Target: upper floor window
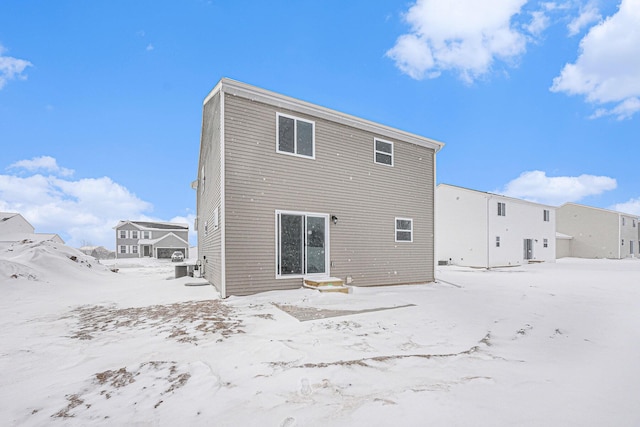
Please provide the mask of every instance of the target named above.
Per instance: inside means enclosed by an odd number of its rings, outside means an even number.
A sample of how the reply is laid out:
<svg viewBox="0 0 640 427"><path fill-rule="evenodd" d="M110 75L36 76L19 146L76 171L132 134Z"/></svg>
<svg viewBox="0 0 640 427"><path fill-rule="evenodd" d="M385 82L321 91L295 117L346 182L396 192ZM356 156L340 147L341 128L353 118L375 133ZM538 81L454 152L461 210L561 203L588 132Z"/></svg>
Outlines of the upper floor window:
<svg viewBox="0 0 640 427"><path fill-rule="evenodd" d="M496 236L496 247L500 247L500 236Z"/></svg>
<svg viewBox="0 0 640 427"><path fill-rule="evenodd" d="M622 217L622 226L625 226L626 224L626 218L624 217Z"/></svg>
<svg viewBox="0 0 640 427"><path fill-rule="evenodd" d="M282 153L291 154L304 157L315 158L314 136L315 130L315 123L313 122L277 113L277 152Z"/></svg>
<svg viewBox="0 0 640 427"><path fill-rule="evenodd" d="M138 231L136 230L131 230L131 238L134 239L138 239Z"/></svg>
<svg viewBox="0 0 640 427"><path fill-rule="evenodd" d="M127 237L127 230L119 230L119 238L122 239L126 239Z"/></svg>
<svg viewBox="0 0 640 427"><path fill-rule="evenodd" d="M398 242L413 242L413 220L409 218L395 218L395 236L396 234L395 241Z"/></svg>
<svg viewBox="0 0 640 427"><path fill-rule="evenodd" d="M543 240L543 247L546 248L548 247L548 240L549 239L545 238Z"/></svg>
<svg viewBox="0 0 640 427"><path fill-rule="evenodd" d="M636 220L634 219L632 219L632 225L635 229L636 225Z"/></svg>
<svg viewBox="0 0 640 427"><path fill-rule="evenodd" d="M394 143L377 139L374 139L374 145L375 143L374 152L375 152L374 161L375 163L393 166L393 144Z"/></svg>
<svg viewBox="0 0 640 427"><path fill-rule="evenodd" d="M503 202L498 202L497 205L497 215L500 216L506 216L506 204Z"/></svg>
<svg viewBox="0 0 640 427"><path fill-rule="evenodd" d="M543 219L545 222L549 222L550 220L550 211L545 209L544 211L543 209Z"/></svg>
<svg viewBox="0 0 640 427"><path fill-rule="evenodd" d="M149 231L143 231L141 232L142 236L142 239L151 239L151 232Z"/></svg>

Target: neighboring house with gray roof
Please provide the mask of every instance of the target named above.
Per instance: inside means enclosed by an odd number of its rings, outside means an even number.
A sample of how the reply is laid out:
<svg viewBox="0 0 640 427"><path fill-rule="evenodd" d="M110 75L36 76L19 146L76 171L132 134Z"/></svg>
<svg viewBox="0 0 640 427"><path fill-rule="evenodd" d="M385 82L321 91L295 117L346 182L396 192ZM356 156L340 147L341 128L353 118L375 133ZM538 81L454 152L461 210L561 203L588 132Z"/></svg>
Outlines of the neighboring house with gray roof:
<svg viewBox="0 0 640 427"><path fill-rule="evenodd" d="M189 255L189 247L188 238L189 226L186 224L177 223L121 220L114 228L116 232L116 258L130 258L151 257L161 259L170 259L173 252L179 251L184 254L185 260Z"/></svg>
<svg viewBox="0 0 640 427"><path fill-rule="evenodd" d="M319 281L338 279L357 286L427 283L434 281L434 206L435 156L444 144L437 141L226 78L220 81L203 102L203 119L197 180L191 185L197 192L198 261L202 275L220 291L222 297L268 291L300 288L304 279Z"/></svg>

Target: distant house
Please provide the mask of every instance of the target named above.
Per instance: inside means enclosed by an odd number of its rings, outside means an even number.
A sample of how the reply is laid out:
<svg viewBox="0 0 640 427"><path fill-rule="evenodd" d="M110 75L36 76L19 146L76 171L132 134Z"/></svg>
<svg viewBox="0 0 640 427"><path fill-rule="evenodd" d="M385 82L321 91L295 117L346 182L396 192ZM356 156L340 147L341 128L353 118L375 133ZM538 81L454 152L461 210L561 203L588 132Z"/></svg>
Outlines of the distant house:
<svg viewBox="0 0 640 427"><path fill-rule="evenodd" d="M84 246L79 248L81 252L87 255L92 256L97 259L115 259L115 251L111 251L102 246Z"/></svg>
<svg viewBox="0 0 640 427"><path fill-rule="evenodd" d="M519 265L533 261L555 262L556 253L556 236L555 207L490 193L473 190L446 184L439 184L436 189L436 255L439 262L465 266L486 268Z"/></svg>
<svg viewBox="0 0 640 427"><path fill-rule="evenodd" d="M619 259L636 256L638 254L640 235L638 223L640 220L639 216L572 203L567 203L557 208L557 231L571 237L569 247L562 255L583 258L606 258Z"/></svg>
<svg viewBox="0 0 640 427"><path fill-rule="evenodd" d="M128 258L151 257L161 259L166 259L171 258L172 253L176 251L182 252L187 259L189 252L188 234L189 228L188 224L158 222L136 221L120 221L114 228L116 232L116 258Z"/></svg>
<svg viewBox="0 0 640 427"><path fill-rule="evenodd" d="M197 181L192 185L197 191L197 213L198 255L204 277L218 289L222 296L250 294L263 291L299 288L305 279L323 280L333 278L358 286L422 283L434 281L433 250L435 157L443 143L229 79L222 79L205 99Z"/></svg>
<svg viewBox="0 0 640 427"><path fill-rule="evenodd" d="M35 233L35 229L22 215L18 213L14 213L0 212L0 235L14 233L26 233L31 234Z"/></svg>
<svg viewBox="0 0 640 427"><path fill-rule="evenodd" d="M64 240L57 234L53 233L35 233L35 229L20 213L12 213L0 212L0 241L7 242L13 242L28 241L37 242L50 240L57 243L64 244Z"/></svg>

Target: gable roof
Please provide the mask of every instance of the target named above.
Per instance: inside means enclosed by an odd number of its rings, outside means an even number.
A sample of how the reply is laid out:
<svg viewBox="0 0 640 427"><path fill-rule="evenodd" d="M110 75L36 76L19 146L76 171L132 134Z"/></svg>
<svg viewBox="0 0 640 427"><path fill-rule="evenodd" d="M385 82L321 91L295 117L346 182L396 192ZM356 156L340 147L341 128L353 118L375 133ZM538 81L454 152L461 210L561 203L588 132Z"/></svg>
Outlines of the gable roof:
<svg viewBox="0 0 640 427"><path fill-rule="evenodd" d="M0 212L0 221L6 221L15 216L19 215L18 213Z"/></svg>
<svg viewBox="0 0 640 427"><path fill-rule="evenodd" d="M130 224L135 226L141 230L169 230L184 231L188 231L189 227L187 224L180 223L160 222L140 221L136 221L122 220L113 228L116 229L126 224Z"/></svg>
<svg viewBox="0 0 640 427"><path fill-rule="evenodd" d="M159 238L153 239L140 239L138 243L141 244L148 244L155 245L161 241L166 239L172 237L182 242L187 246L189 245L187 241L178 236L172 232L169 233Z"/></svg>
<svg viewBox="0 0 640 427"><path fill-rule="evenodd" d="M437 152L443 147L444 143L364 119L304 101L227 78L222 78L204 100L203 105L219 92L223 92L266 104L324 119L367 131L380 135L432 149Z"/></svg>

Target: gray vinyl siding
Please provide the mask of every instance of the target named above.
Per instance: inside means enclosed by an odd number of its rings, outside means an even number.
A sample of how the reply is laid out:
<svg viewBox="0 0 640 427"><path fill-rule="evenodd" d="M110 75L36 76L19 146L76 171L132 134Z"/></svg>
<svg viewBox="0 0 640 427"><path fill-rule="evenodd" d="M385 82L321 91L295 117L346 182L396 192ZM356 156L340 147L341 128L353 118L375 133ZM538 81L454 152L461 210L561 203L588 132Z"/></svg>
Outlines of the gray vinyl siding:
<svg viewBox="0 0 640 427"><path fill-rule="evenodd" d="M140 238L140 233L139 228L131 224L125 224L116 229L116 258L138 258L142 255L139 253L128 253L124 254L120 253L120 246L123 245L129 246L133 245L137 245L139 239L125 238L120 238L119 236L120 230L137 230Z"/></svg>
<svg viewBox="0 0 640 427"><path fill-rule="evenodd" d="M225 218L226 246L226 295L241 295L276 289L291 289L300 287L302 279L276 279L276 249L275 210L286 210L328 214L338 216L338 225L329 223L331 276L343 278L350 275L354 280L353 285L364 286L429 282L434 280L433 256L434 150L322 119L277 108L241 97L225 95L225 178L226 212L220 216ZM315 122L315 160L276 153L276 113L283 113ZM394 143L394 167L374 164L374 136ZM413 243L395 242L395 217L413 218Z"/></svg>
<svg viewBox="0 0 640 427"><path fill-rule="evenodd" d="M224 213L220 209L219 218L220 226L216 231L213 226L213 220L214 210L221 205L221 172L220 139L221 135L220 118L221 107L220 102L220 95L216 93L203 107L203 119L200 154L200 162L198 170L197 206L198 220L198 257L204 269L204 277L220 291L222 286L222 247L221 243L222 227L224 220ZM204 165L206 180L204 187L204 192L200 191L203 184L202 169ZM204 231L205 221L209 224L206 237Z"/></svg>

